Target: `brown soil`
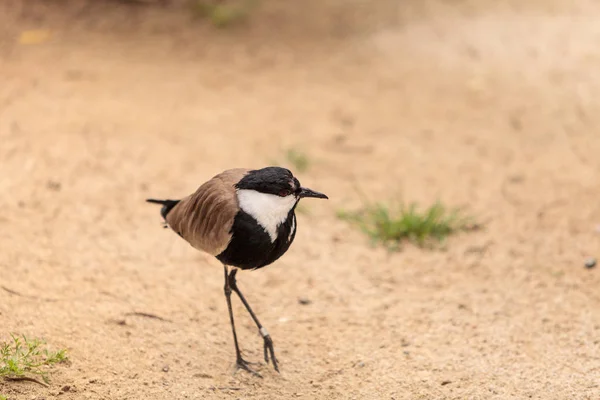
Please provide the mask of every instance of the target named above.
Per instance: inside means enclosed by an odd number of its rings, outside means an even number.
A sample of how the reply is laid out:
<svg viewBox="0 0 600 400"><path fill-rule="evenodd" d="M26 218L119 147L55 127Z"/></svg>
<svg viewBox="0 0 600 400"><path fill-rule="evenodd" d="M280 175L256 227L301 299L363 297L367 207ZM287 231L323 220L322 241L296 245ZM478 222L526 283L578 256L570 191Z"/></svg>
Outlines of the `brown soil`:
<svg viewBox="0 0 600 400"><path fill-rule="evenodd" d="M291 399L599 399L600 391L600 270L583 268L586 257L600 257L600 5L594 1L329 1L283 2L264 0L246 25L220 31L190 17L189 11L177 5L131 5L115 2L62 4L54 1L3 1L0 11L0 339L14 332L45 338L52 347L67 347L72 362L55 368L49 389L27 382L0 382L0 392L12 399ZM296 242L282 259L266 269L239 274L240 285L273 337L283 372L259 364L263 379L232 372L233 350L219 262L196 251L162 226L157 207L144 203L145 197L181 197L224 168L258 167L282 161L288 147L307 152L312 165L298 176L303 184L328 193L330 201L305 201ZM484 231L462 234L450 240L445 251L425 251L408 245L398 254L372 247L367 238L336 218L336 210L361 206L358 189L372 199L395 199L430 203L439 198L447 204L464 206L488 225ZM243 350L250 361L262 361L262 340L238 301L234 302ZM21 31L46 28L53 36L38 45L18 44ZM133 312L153 313L170 321L127 315Z"/></svg>

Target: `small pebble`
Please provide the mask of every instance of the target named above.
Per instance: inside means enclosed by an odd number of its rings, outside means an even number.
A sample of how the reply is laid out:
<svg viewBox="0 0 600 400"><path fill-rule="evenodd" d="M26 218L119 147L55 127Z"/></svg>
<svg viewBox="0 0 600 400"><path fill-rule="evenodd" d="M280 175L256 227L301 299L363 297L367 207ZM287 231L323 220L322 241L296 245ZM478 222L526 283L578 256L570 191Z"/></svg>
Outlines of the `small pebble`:
<svg viewBox="0 0 600 400"><path fill-rule="evenodd" d="M71 387L67 385L63 386L61 390L62 392L66 392L70 391Z"/></svg>
<svg viewBox="0 0 600 400"><path fill-rule="evenodd" d="M165 365L162 369L163 372L168 372L169 370L169 366L167 365Z"/></svg>
<svg viewBox="0 0 600 400"><path fill-rule="evenodd" d="M48 181L47 183L47 187L49 190L56 191L60 191L61 189L61 184L60 182L52 181Z"/></svg>
<svg viewBox="0 0 600 400"><path fill-rule="evenodd" d="M312 303L313 302L309 299L305 297L300 297L298 300L299 304L304 305L308 305Z"/></svg>
<svg viewBox="0 0 600 400"><path fill-rule="evenodd" d="M594 268L596 266L597 262L595 258L588 258L585 263L585 267L588 269Z"/></svg>

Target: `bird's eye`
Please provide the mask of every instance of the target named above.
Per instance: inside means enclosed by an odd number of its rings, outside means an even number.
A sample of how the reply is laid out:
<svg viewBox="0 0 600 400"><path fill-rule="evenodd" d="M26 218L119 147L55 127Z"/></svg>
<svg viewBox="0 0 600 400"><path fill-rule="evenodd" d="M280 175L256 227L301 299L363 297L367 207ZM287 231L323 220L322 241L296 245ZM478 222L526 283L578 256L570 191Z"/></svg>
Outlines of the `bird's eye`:
<svg viewBox="0 0 600 400"><path fill-rule="evenodd" d="M288 196L291 192L291 191L287 189L285 189L281 190L278 194L280 195L278 196L284 197Z"/></svg>

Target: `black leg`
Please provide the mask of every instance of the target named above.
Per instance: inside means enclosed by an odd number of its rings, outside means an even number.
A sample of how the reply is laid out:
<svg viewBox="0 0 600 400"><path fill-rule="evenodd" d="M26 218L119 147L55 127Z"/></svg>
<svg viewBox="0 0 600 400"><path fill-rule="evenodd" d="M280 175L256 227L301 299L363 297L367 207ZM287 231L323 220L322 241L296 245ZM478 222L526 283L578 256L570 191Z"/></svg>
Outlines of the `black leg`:
<svg viewBox="0 0 600 400"><path fill-rule="evenodd" d="M263 338L264 342L264 357L267 364L269 363L269 354L271 360L273 364L274 369L279 373L278 363L276 358L274 352L273 342L267 330L262 325L239 289L237 285L236 277L237 269L233 269L229 274L228 281L228 285L239 297L251 316L258 328L260 333Z"/></svg>
<svg viewBox="0 0 600 400"><path fill-rule="evenodd" d="M243 359L241 353L238 342L237 337L235 326L233 313L231 299L231 293L232 289L229 283L228 275L228 268L224 264L225 282L224 290L227 302L231 325L232 329L235 348L236 354L236 369L242 369L255 375L260 377L261 375L249 368L249 363Z"/></svg>

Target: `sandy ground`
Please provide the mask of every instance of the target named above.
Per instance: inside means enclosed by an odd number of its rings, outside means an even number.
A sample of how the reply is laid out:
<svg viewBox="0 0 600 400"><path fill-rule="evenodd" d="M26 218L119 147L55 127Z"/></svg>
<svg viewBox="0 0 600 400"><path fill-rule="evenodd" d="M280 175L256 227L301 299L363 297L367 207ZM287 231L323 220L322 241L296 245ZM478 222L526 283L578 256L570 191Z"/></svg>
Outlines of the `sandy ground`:
<svg viewBox="0 0 600 400"><path fill-rule="evenodd" d="M62 5L54 1L0 3L0 286L0 339L14 332L45 338L53 348L67 347L72 362L56 367L49 389L30 383L0 383L0 392L13 399L481 399L600 399L600 269L584 269L586 257L600 257L600 5L593 1L306 1L301 6L265 0L246 26L218 31L178 7L108 3ZM284 163L288 147L308 153L310 168L298 176L303 184L328 193L330 201L305 201L295 245L279 262L261 271L240 273L239 283L272 335L281 364L281 375L261 363L262 380L241 372L232 375L233 350L219 262L196 251L162 226L157 207L144 203L145 197L182 197L222 169ZM439 198L447 204L465 207L487 225L485 230L454 237L444 251L427 251L408 246L396 254L371 246L367 238L336 218L336 210L360 207L360 191L372 199L397 199L430 203ZM262 342L248 315L234 302L242 345L248 360L262 361ZM51 30L51 40L35 45L18 44L20 32L33 29ZM169 319L164 321L128 315L133 312L151 313Z"/></svg>

